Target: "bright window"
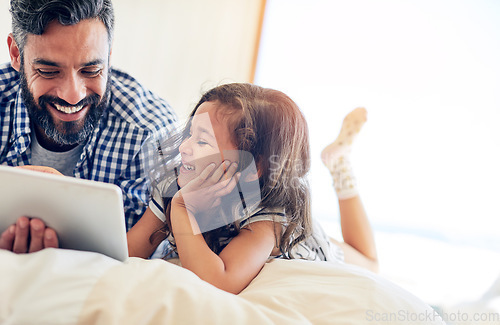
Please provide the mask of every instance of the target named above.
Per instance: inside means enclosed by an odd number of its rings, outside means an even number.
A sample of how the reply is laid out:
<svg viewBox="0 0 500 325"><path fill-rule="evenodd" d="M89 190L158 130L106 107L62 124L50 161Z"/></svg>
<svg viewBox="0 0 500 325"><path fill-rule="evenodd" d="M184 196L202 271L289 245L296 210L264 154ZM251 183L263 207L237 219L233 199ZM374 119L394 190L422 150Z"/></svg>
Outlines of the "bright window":
<svg viewBox="0 0 500 325"><path fill-rule="evenodd" d="M353 147L352 161L365 207L381 242L380 253L389 264L404 263L404 257L419 264L413 266L415 287L433 277L441 277L459 267L451 277L434 281L463 281L466 274L474 281L464 293L464 284L454 289L471 298L480 293L500 271L500 263L490 258L500 252L500 18L500 2L493 0L474 1L432 0L348 0L268 0L255 83L284 91L298 103L309 122L313 160L311 176L314 215L327 224L338 219L338 209L329 174L319 159L321 149L337 137L344 115L356 107L362 106L368 109L368 119ZM433 293L421 292L429 300L456 296L446 288L428 288ZM477 272L478 267L488 268L486 278ZM403 247L417 237L413 250ZM432 248L435 243L445 245L446 249ZM383 241L386 235L396 241ZM408 271L400 266L401 273Z"/></svg>

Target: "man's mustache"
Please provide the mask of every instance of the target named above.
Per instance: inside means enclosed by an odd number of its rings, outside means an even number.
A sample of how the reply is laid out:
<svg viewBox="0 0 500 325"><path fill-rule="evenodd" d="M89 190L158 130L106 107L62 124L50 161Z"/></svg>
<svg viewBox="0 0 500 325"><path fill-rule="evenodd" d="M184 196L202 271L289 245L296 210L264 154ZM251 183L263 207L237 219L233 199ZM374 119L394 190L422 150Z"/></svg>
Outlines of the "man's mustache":
<svg viewBox="0 0 500 325"><path fill-rule="evenodd" d="M74 107L91 105L95 105L99 104L100 99L99 95L95 94L93 94L84 98L76 104L70 104L61 98L49 95L43 95L39 97L38 101L40 106L43 107L48 104L52 105L55 104L66 107Z"/></svg>

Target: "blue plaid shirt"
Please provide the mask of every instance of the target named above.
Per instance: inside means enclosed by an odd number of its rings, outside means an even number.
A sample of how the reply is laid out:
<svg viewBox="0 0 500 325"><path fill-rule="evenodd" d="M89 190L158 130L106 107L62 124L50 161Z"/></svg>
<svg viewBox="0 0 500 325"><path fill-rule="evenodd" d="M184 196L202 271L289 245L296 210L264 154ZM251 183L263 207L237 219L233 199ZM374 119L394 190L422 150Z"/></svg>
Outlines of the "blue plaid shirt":
<svg viewBox="0 0 500 325"><path fill-rule="evenodd" d="M135 224L145 211L149 200L148 182L146 176L144 156L146 147L146 141L165 135L173 128L176 118L175 114L167 103L143 87L129 75L113 68L110 75L111 81L111 93L110 104L85 145L81 156L73 172L75 177L119 185L123 193L127 231ZM8 63L0 65L0 164L14 166L29 165L31 158L31 129L27 110L20 93L19 73Z"/></svg>

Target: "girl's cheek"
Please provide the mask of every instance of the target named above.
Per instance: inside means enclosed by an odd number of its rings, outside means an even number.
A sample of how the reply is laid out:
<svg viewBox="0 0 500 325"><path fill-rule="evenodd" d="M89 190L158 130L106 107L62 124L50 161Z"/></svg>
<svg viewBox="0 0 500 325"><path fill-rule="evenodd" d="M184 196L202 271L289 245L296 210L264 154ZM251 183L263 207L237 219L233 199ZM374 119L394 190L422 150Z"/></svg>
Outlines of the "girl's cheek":
<svg viewBox="0 0 500 325"><path fill-rule="evenodd" d="M215 163L217 167L218 166L222 163L222 158L220 153L209 155L196 159L196 165L201 169L196 171L199 173L209 165L212 163Z"/></svg>

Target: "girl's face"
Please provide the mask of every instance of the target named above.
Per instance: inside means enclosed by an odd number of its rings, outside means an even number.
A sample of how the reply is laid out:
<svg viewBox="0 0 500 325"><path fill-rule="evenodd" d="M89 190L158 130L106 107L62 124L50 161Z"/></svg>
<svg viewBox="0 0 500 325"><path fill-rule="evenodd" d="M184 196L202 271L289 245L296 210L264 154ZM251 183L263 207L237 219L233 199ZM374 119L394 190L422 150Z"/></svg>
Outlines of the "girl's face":
<svg viewBox="0 0 500 325"><path fill-rule="evenodd" d="M178 184L181 188L197 176L211 163L215 163L217 168L223 161L238 162L238 157L237 148L233 143L232 136L229 132L226 120L219 114L217 114L218 102L205 102L200 105L192 119L190 129L190 136L185 139L179 147L182 163L179 171Z"/></svg>

